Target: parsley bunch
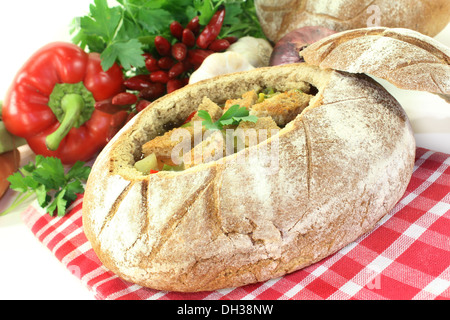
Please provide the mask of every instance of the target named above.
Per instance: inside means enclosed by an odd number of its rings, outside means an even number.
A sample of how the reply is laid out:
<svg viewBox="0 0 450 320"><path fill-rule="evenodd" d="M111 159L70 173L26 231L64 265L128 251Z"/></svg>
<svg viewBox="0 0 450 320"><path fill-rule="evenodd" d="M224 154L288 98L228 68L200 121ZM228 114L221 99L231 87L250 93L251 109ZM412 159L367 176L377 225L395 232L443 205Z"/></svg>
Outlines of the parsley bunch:
<svg viewBox="0 0 450 320"><path fill-rule="evenodd" d="M245 121L256 123L258 118L253 115L249 115L249 111L245 107L241 107L238 105L233 105L215 122L213 122L211 117L207 110L198 110L198 116L203 119L202 124L206 129L211 130L222 130L224 126L231 125L238 125L240 122Z"/></svg>
<svg viewBox="0 0 450 320"><path fill-rule="evenodd" d="M95 0L86 16L76 18L72 26L73 42L88 51L101 53L103 70L108 70L116 61L127 71L133 67L140 68L145 66L143 52L154 52L154 38L159 35L169 39L173 39L169 29L171 21L177 21L184 25L197 15L201 25L206 25L220 6L224 5L226 12L225 20L219 38L230 36L242 37L244 34L256 37L264 37L255 9L253 0L121 0L117 0L119 5L112 7L108 6L107 0Z"/></svg>
<svg viewBox="0 0 450 320"><path fill-rule="evenodd" d="M84 162L79 161L73 165L67 173L60 159L52 157L45 157L41 155L36 155L35 162L31 162L6 179L11 183L10 188L20 193L7 210L0 214L3 215L12 210L23 202L32 195L36 195L39 205L43 208L53 217L56 211L58 216L64 216L68 207L76 199L78 195L84 192L84 188L83 184L87 179L90 173L91 167L85 166Z"/></svg>

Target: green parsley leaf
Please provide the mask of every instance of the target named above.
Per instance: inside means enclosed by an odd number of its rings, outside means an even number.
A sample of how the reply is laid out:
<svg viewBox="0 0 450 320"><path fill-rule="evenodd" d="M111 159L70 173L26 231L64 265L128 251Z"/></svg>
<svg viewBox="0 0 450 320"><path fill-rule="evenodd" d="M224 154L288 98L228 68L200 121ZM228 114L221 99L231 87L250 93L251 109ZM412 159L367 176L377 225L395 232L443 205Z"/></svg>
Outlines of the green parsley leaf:
<svg viewBox="0 0 450 320"><path fill-rule="evenodd" d="M142 49L142 44L136 39L131 39L126 42L117 42L113 43L106 48L101 55L102 60L101 65L104 70L108 70L117 60L122 65L124 69L129 70L133 66L137 68L144 67L145 63L144 57L141 55L145 52Z"/></svg>
<svg viewBox="0 0 450 320"><path fill-rule="evenodd" d="M120 22L122 15L120 8L118 7L109 8L108 5L107 0L94 0L94 4L90 4L90 16L85 16L80 19L80 25L81 27L87 35L95 35L101 38L106 42L112 41Z"/></svg>
<svg viewBox="0 0 450 320"><path fill-rule="evenodd" d="M64 184L65 180L64 172L64 168L60 160L61 159L49 157L46 161L40 161L36 168L32 173L33 180L42 185L48 190L56 190L60 186ZM38 156L39 158L43 158L42 156Z"/></svg>
<svg viewBox="0 0 450 320"><path fill-rule="evenodd" d="M39 186L34 189L37 197L38 204L43 208L44 208L49 204L51 200L51 196L47 194L47 193L46 189L44 185L37 185Z"/></svg>
<svg viewBox="0 0 450 320"><path fill-rule="evenodd" d="M146 9L146 8L139 11L138 16L138 20L141 25L151 34L155 33L158 34L164 33L167 26L173 19L171 13L163 9Z"/></svg>
<svg viewBox="0 0 450 320"><path fill-rule="evenodd" d="M204 110L199 110L198 113L197 113L200 118L204 119L204 121L202 121L202 125L203 125L209 130L220 130L219 124L217 122L215 123L213 122L211 117L208 111Z"/></svg>
<svg viewBox="0 0 450 320"><path fill-rule="evenodd" d="M78 161L72 166L65 176L67 180L77 179L77 178L82 180L85 181L88 179L91 169L90 167L84 165L84 162L80 161ZM78 181L80 180L75 180Z"/></svg>
<svg viewBox="0 0 450 320"><path fill-rule="evenodd" d="M249 111L244 107L241 108L239 105L233 105L225 112L219 120L228 120L232 118L233 117L240 117L247 116L249 115Z"/></svg>
<svg viewBox="0 0 450 320"><path fill-rule="evenodd" d="M199 110L197 114L201 118L205 120L201 122L207 130L222 130L224 126L231 125L237 125L241 122L244 121L256 123L258 118L256 116L250 115L248 110L244 107L240 107L239 105L233 105L215 122L213 122L211 117L207 110Z"/></svg>
<svg viewBox="0 0 450 320"><path fill-rule="evenodd" d="M19 191L17 192L23 193L27 192L28 188L29 188L29 184L26 180L26 178L22 176L19 172L16 172L9 177L6 179L10 182L11 186L14 186L14 190Z"/></svg>
<svg viewBox="0 0 450 320"><path fill-rule="evenodd" d="M193 0L193 5L196 10L200 13L199 17L199 21L201 25L207 25L210 20L214 14L215 11L214 8L213 2L210 0Z"/></svg>
<svg viewBox="0 0 450 320"><path fill-rule="evenodd" d="M52 216L56 213L59 217L64 216L69 205L75 201L79 194L84 192L83 182L87 181L91 168L86 166L84 162L79 161L73 165L67 173L60 159L52 157L45 157L41 155L36 155L35 162L31 162L23 167L17 172L6 178L10 183L10 188L20 193L8 209L0 215L3 215L12 210L32 195L36 195L37 202L42 208L46 209L46 212Z"/></svg>

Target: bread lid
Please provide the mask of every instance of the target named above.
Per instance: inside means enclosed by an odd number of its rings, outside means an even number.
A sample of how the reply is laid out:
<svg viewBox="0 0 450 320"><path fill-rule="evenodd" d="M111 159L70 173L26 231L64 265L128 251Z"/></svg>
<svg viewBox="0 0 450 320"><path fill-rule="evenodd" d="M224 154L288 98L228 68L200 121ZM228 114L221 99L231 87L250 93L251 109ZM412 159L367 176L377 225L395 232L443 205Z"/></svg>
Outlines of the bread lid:
<svg viewBox="0 0 450 320"><path fill-rule="evenodd" d="M434 39L412 30L399 28L384 28L376 27L351 30L335 34L320 40L309 46L300 53L307 63L318 66L323 69L331 69L353 73L363 73L386 80L401 89L425 91L439 95L450 103L450 49Z"/></svg>

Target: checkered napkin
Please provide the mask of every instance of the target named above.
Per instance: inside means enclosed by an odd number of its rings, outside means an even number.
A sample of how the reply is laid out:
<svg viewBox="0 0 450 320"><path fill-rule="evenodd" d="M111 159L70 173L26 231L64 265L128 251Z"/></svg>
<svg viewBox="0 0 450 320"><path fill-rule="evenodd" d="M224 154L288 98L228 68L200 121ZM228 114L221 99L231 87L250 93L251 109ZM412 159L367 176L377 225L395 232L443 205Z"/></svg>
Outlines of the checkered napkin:
<svg viewBox="0 0 450 320"><path fill-rule="evenodd" d="M31 205L22 215L23 220L35 235L54 255L62 263L92 291L96 299L145 299L154 300L158 299L189 300L206 299L211 300L228 299L232 300L321 299L370 299L411 300L450 299L450 155L417 148L415 169L410 183L404 196L390 213L378 223L375 229L331 256L311 266L283 277L261 283L211 292L188 294L158 291L142 287L122 280L104 267L94 253L82 230L82 196L72 205L70 214L62 218L53 218Z"/></svg>

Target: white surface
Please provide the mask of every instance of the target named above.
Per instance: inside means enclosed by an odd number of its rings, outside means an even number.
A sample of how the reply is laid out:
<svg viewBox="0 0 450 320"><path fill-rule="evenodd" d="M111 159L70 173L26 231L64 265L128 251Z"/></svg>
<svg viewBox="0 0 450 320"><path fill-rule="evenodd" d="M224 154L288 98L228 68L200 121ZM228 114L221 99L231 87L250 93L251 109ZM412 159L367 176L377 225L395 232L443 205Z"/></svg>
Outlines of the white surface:
<svg viewBox="0 0 450 320"><path fill-rule="evenodd" d="M39 242L21 220L19 212L14 212L0 218L0 299L94 299L94 295L73 275L62 265L46 247ZM61 0L25 0L21 1L2 1L0 7L2 14L0 21L0 35L3 45L1 53L0 100L2 100L13 78L17 71L33 52L49 42L60 40L70 40L69 25L74 17L84 15L89 9L90 0L79 0L75 1ZM4 206L4 202L9 198L7 194L0 202L0 207Z"/></svg>
<svg viewBox="0 0 450 320"><path fill-rule="evenodd" d="M54 257L52 253L38 241L21 220L19 212L15 212L0 218L0 299L94 299L94 295ZM90 0L65 1L59 0L25 0L23 1L3 1L0 7L3 14L0 20L0 34L3 45L1 56L0 99L2 99L16 72L34 51L49 42L57 40L70 40L68 26L73 18L88 11ZM433 94L404 91L386 85L407 111L415 131L418 145L435 150L450 153L450 105ZM435 38L450 47L450 25ZM12 195L11 190L0 202L0 211Z"/></svg>

